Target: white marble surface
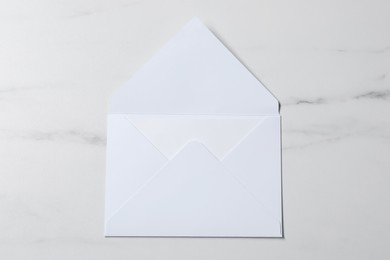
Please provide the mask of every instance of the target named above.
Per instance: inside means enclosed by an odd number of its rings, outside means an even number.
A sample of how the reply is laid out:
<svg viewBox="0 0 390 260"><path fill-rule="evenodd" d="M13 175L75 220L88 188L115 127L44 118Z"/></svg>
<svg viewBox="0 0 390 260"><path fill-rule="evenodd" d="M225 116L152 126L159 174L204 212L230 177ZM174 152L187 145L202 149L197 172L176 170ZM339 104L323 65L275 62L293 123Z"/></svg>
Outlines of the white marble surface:
<svg viewBox="0 0 390 260"><path fill-rule="evenodd" d="M390 206L390 2L366 0L348 1L264 1L189 1L53 0L0 0L0 259L382 259L389 259ZM193 15L204 21L280 101L283 120L283 176L285 239L225 239L103 238L103 217L106 109L109 94L125 81Z"/></svg>

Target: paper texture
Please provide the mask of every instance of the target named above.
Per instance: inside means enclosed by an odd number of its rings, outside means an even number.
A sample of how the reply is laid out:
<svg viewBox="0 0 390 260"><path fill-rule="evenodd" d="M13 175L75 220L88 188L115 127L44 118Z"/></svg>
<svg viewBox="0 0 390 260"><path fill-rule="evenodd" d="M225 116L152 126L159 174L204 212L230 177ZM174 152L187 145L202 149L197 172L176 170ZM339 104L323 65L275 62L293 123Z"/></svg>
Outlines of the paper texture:
<svg viewBox="0 0 390 260"><path fill-rule="evenodd" d="M105 236L168 236L211 237L282 237L280 119L278 102L268 91L222 44L199 20L193 19L123 86L114 93L110 100L108 119L105 232Z"/></svg>

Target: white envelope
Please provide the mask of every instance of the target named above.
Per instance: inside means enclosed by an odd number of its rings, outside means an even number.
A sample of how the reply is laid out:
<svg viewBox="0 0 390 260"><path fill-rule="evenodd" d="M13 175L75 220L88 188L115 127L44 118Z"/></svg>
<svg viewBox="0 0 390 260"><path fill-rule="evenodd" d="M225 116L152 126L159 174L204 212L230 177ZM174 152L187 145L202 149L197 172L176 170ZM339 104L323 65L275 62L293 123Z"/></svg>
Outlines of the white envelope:
<svg viewBox="0 0 390 260"><path fill-rule="evenodd" d="M205 237L282 237L280 117L278 102L266 89L221 43L199 20L193 19L120 89L110 99L108 119L105 230L105 236L174 236Z"/></svg>

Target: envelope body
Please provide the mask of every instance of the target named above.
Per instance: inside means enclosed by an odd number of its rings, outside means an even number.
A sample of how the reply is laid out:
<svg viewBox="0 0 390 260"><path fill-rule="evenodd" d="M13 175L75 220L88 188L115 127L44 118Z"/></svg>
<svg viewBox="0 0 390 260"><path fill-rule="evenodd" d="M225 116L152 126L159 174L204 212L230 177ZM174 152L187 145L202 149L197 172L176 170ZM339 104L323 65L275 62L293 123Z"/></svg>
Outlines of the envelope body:
<svg viewBox="0 0 390 260"><path fill-rule="evenodd" d="M278 102L270 93L199 20L193 19L123 86L114 93L110 100L108 117L106 179L105 236L122 236L227 237L282 237L281 168L280 118Z"/></svg>

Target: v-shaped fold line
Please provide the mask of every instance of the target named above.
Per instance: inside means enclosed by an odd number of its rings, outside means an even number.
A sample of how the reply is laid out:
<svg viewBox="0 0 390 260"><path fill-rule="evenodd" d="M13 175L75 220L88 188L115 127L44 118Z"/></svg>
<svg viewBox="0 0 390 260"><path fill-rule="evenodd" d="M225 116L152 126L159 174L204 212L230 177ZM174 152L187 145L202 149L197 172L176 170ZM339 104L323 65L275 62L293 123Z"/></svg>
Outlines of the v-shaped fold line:
<svg viewBox="0 0 390 260"><path fill-rule="evenodd" d="M125 116L124 115L125 120L131 124L145 139L146 140L153 146L156 150L157 151L167 160L169 160L169 158L168 158L153 144L150 139L145 136L140 129L135 126L136 125L132 123L131 120L130 120Z"/></svg>

